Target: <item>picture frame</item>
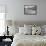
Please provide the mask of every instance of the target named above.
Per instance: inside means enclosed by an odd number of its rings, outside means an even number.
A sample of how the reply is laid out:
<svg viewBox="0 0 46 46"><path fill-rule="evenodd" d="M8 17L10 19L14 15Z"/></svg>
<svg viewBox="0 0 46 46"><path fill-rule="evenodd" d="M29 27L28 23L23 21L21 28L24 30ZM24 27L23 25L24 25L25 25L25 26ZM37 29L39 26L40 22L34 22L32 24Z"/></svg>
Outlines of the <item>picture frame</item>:
<svg viewBox="0 0 46 46"><path fill-rule="evenodd" d="M37 5L24 5L24 15L37 15Z"/></svg>

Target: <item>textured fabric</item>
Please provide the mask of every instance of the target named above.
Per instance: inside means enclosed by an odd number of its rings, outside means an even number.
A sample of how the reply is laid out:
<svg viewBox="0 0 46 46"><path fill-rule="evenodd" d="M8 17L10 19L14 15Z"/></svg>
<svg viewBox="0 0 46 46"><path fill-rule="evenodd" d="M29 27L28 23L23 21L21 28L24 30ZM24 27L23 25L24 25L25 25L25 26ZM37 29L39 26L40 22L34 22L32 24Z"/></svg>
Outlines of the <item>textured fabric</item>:
<svg viewBox="0 0 46 46"><path fill-rule="evenodd" d="M12 42L11 46L46 46L46 36L34 35L24 35L16 34L13 39L13 44Z"/></svg>
<svg viewBox="0 0 46 46"><path fill-rule="evenodd" d="M35 35L39 35L41 32L41 28L38 26L34 27L32 27L32 35L37 34Z"/></svg>
<svg viewBox="0 0 46 46"><path fill-rule="evenodd" d="M14 35L19 32L19 28L14 26L10 26L9 29L9 35Z"/></svg>
<svg viewBox="0 0 46 46"><path fill-rule="evenodd" d="M25 40L22 44L22 42L17 43L16 46L46 46L46 43L42 42L38 41L40 42L31 43L33 42L25 42Z"/></svg>
<svg viewBox="0 0 46 46"><path fill-rule="evenodd" d="M28 25L24 24L24 27L32 29L32 25Z"/></svg>
<svg viewBox="0 0 46 46"><path fill-rule="evenodd" d="M19 27L19 32L20 34L24 34L24 30L25 32L24 27Z"/></svg>
<svg viewBox="0 0 46 46"><path fill-rule="evenodd" d="M30 34L32 34L32 25L28 25L24 24L25 30L27 30L27 33ZM30 32L31 33L29 33L29 32Z"/></svg>
<svg viewBox="0 0 46 46"><path fill-rule="evenodd" d="M32 33L32 32L31 28L24 27L25 29L25 30L24 34L31 35Z"/></svg>
<svg viewBox="0 0 46 46"><path fill-rule="evenodd" d="M30 35L32 33L30 28L23 27L19 27L19 33L21 34L25 34Z"/></svg>
<svg viewBox="0 0 46 46"><path fill-rule="evenodd" d="M42 29L44 29L44 34L46 34L46 25L44 25L43 24Z"/></svg>

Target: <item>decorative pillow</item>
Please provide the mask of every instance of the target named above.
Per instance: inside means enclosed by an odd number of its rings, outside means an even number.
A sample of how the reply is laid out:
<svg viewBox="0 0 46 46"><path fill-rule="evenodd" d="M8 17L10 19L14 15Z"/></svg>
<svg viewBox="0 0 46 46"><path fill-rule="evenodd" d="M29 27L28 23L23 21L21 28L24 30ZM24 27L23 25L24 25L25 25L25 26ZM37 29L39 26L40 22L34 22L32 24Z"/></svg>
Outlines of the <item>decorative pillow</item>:
<svg viewBox="0 0 46 46"><path fill-rule="evenodd" d="M32 29L30 28L26 28L25 26L25 30L24 34L29 35L33 34L32 33Z"/></svg>
<svg viewBox="0 0 46 46"><path fill-rule="evenodd" d="M38 26L34 27L32 27L32 35L40 35L41 33L41 28Z"/></svg>
<svg viewBox="0 0 46 46"><path fill-rule="evenodd" d="M9 35L14 35L19 32L19 28L14 26L9 26Z"/></svg>
<svg viewBox="0 0 46 46"><path fill-rule="evenodd" d="M46 34L46 25L43 26L45 32Z"/></svg>
<svg viewBox="0 0 46 46"><path fill-rule="evenodd" d="M31 33L31 28L19 27L19 33L22 34L30 35L32 32Z"/></svg>
<svg viewBox="0 0 46 46"><path fill-rule="evenodd" d="M42 27L43 31L42 29L43 32L43 35L46 35L46 25L43 25Z"/></svg>
<svg viewBox="0 0 46 46"><path fill-rule="evenodd" d="M24 24L24 27L32 29L32 25L28 25Z"/></svg>
<svg viewBox="0 0 46 46"><path fill-rule="evenodd" d="M24 34L24 30L25 32L24 27L19 27L19 32L20 34Z"/></svg>
<svg viewBox="0 0 46 46"><path fill-rule="evenodd" d="M41 34L43 37L45 30L44 25L42 25L41 28Z"/></svg>
<svg viewBox="0 0 46 46"><path fill-rule="evenodd" d="M36 34L36 27L32 27L32 35Z"/></svg>
<svg viewBox="0 0 46 46"><path fill-rule="evenodd" d="M28 25L24 24L25 30L27 30L28 34L32 34L32 25ZM26 32L25 34L27 34Z"/></svg>

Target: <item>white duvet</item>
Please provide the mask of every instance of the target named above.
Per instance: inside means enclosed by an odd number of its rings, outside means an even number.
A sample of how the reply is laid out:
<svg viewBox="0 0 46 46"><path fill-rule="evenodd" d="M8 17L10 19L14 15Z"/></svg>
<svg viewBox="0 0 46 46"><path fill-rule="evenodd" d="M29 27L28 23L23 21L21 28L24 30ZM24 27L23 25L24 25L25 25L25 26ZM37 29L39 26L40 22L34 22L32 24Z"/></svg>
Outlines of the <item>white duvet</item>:
<svg viewBox="0 0 46 46"><path fill-rule="evenodd" d="M46 46L46 36L34 35L24 35L16 34L14 37L13 41L11 45L12 46Z"/></svg>

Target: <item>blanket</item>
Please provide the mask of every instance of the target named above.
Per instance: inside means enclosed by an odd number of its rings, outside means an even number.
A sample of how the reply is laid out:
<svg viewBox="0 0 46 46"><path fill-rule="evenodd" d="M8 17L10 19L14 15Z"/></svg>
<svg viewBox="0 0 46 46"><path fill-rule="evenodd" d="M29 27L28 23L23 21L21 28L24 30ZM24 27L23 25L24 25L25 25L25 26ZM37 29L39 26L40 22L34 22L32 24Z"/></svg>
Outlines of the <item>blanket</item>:
<svg viewBox="0 0 46 46"><path fill-rule="evenodd" d="M15 35L12 43L11 46L46 46L46 36L34 35L22 35L19 34Z"/></svg>

